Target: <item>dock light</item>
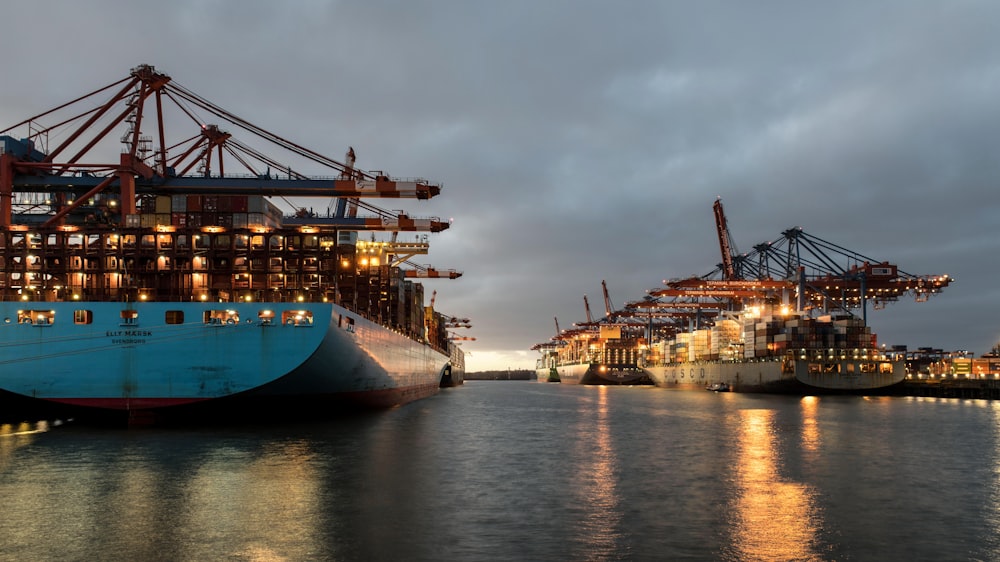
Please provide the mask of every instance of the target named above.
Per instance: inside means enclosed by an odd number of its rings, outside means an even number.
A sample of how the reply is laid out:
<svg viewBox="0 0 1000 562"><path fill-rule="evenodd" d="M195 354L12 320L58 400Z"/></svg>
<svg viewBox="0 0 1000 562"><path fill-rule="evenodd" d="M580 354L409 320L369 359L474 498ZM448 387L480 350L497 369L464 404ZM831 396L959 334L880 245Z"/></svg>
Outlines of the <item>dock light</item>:
<svg viewBox="0 0 1000 562"><path fill-rule="evenodd" d="M298 302L303 302L304 300L304 296L299 294L297 298Z"/></svg>
<svg viewBox="0 0 1000 562"><path fill-rule="evenodd" d="M72 295L72 299L74 300L78 300L80 299L80 295L75 293Z"/></svg>
<svg viewBox="0 0 1000 562"><path fill-rule="evenodd" d="M202 293L200 296L200 300L205 301L207 300L207 294Z"/></svg>

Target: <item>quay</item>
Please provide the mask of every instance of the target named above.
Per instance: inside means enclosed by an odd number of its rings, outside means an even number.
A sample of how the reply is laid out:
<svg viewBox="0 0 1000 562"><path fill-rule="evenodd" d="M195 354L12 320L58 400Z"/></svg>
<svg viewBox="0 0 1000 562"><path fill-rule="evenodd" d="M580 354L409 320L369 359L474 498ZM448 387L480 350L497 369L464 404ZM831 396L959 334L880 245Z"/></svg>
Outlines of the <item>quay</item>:
<svg viewBox="0 0 1000 562"><path fill-rule="evenodd" d="M921 378L914 378L908 377L898 384L882 389L876 395L895 396L908 396L950 398L985 399L1000 399L1000 380L993 375L989 378L963 375L945 375L937 377Z"/></svg>

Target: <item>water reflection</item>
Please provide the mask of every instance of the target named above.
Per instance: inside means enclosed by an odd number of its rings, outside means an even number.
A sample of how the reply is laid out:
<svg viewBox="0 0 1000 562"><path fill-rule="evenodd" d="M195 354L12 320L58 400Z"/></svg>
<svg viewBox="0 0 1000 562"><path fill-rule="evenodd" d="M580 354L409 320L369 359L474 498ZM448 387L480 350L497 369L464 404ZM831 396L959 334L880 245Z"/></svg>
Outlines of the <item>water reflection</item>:
<svg viewBox="0 0 1000 562"><path fill-rule="evenodd" d="M600 386L595 389L597 393L597 403L583 412L574 438L577 445L576 457L577 486L572 489L582 512L579 519L580 543L579 551L582 556L570 558L594 560L615 559L621 555L620 546L623 538L621 502L617 488L620 467L612 442L609 425L608 387Z"/></svg>
<svg viewBox="0 0 1000 562"><path fill-rule="evenodd" d="M987 492L991 509L987 508L986 519L986 526L990 532L986 534L991 538L991 548L993 552L1000 552L1000 428L1000 408L994 402L990 402L991 412L994 418L993 427L993 438L994 448L992 458L992 467L993 477Z"/></svg>
<svg viewBox="0 0 1000 562"><path fill-rule="evenodd" d="M50 426L48 421L33 422L35 423L23 422L15 424L8 423L0 424L0 472L3 472L9 465L14 452L18 449L29 444L33 441L35 434L42 433L49 430Z"/></svg>
<svg viewBox="0 0 1000 562"><path fill-rule="evenodd" d="M249 436L203 441L190 436L150 433L69 432L59 439L38 439L36 428L0 427L0 481L6 514L15 514L21 524L7 527L0 558L15 552L17 560L59 559L58 553L73 553L68 559L198 560L211 559L266 560L298 560L323 558L323 540L315 523L323 512L311 449L300 441L262 440ZM33 440L31 470L6 470L25 462L14 459L13 450Z"/></svg>
<svg viewBox="0 0 1000 562"><path fill-rule="evenodd" d="M320 505L319 479L310 447L301 440L286 443L274 442L266 443L260 451L221 450L207 459L194 473L190 483L183 487L190 491L182 526L200 539L185 541L190 551L183 553L183 559L195 559L203 552L203 548L214 541L213 534L237 537L247 537L247 541L225 555L248 560L293 560L314 555L321 550L322 541L315 523L322 519L323 511Z"/></svg>
<svg viewBox="0 0 1000 562"><path fill-rule="evenodd" d="M816 511L814 494L807 486L783 480L781 473L782 460L777 445L775 411L771 410L740 410L741 422L739 427L737 467L737 481L732 543L734 558L741 560L820 560L821 556L816 551L818 518ZM807 406L803 411L806 416L810 411ZM803 440L810 440L804 431Z"/></svg>
<svg viewBox="0 0 1000 562"><path fill-rule="evenodd" d="M800 403L802 415L802 425L801 446L803 453L807 455L807 460L811 460L819 450L821 445L819 428L816 414L819 402L819 398L815 396L806 396L801 399Z"/></svg>

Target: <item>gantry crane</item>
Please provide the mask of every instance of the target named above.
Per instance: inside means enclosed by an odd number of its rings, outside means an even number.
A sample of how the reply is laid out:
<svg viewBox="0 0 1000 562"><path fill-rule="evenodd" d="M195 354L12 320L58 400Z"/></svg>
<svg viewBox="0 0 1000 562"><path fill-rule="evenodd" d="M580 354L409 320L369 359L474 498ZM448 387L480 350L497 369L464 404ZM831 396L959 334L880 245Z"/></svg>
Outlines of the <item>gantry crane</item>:
<svg viewBox="0 0 1000 562"><path fill-rule="evenodd" d="M365 172L308 149L262 129L204 99L146 64L132 69L129 77L0 131L0 141L4 149L0 157L0 227L10 226L14 193L54 193L56 209L42 226L56 225L63 217L103 194L116 193L122 223L136 212L136 195L213 194L281 196L333 196L355 200L362 197L428 199L440 193L440 186L421 180L395 180L380 171ZM255 148L193 114L199 109L307 162L337 172L337 177L310 177ZM110 131L124 124L129 130L121 139L125 147L117 161L85 162L95 148L107 144ZM180 114L193 120L195 132L178 141L169 140L167 128L180 119L167 112L167 102L172 102ZM63 116L114 87L112 98L103 104ZM159 147L151 147L153 137L143 134L143 126L152 121ZM227 158L245 172L241 177L225 173ZM31 134L18 140L6 134L26 125ZM65 138L56 147L38 147L51 137ZM45 118L58 120L54 126L40 125Z"/></svg>
<svg viewBox="0 0 1000 562"><path fill-rule="evenodd" d="M398 232L442 232L451 224L436 218L416 218L403 211L388 212L360 201L364 198L428 200L441 192L441 186L422 179L395 179L382 171L357 169L352 146L343 163L259 127L192 92L148 64L133 68L127 77L6 128L0 129L0 232L7 231L12 238L50 235L63 242L83 223L90 232L130 232L136 237L144 228L158 233L177 232L168 260L177 261L195 250L179 246L178 238L189 240L204 232L215 238L233 233L226 248L214 246L208 249L214 273L222 274L235 259L237 273L224 283L229 296L272 285L270 281L257 283L257 272L273 267L256 256L286 235L314 245L303 250L289 245L281 271L289 278L316 286L315 278L333 279L338 273L326 263L343 263L342 269L353 268L361 262L324 258L346 238L342 234L369 231ZM277 223L260 226L219 223L204 224L178 223L167 211L167 223L145 224L148 203L165 198L247 196L270 204L266 197L334 197L336 210L322 216L302 207L291 217L282 216L275 205ZM153 254L150 262L140 255L141 280L128 271L129 283L150 282L162 289L185 275L178 266L162 268ZM70 254L58 255L62 242L47 247L48 256L64 263ZM354 245L356 237L346 237L348 247ZM317 168L326 176L306 173ZM456 278L451 272L434 277ZM393 266L406 265L399 258ZM120 137L111 132L125 130Z"/></svg>
<svg viewBox="0 0 1000 562"><path fill-rule="evenodd" d="M799 227L783 231L781 239L755 245L753 252L736 257L720 198L713 205L715 220L723 261L716 269L703 276L663 282L666 287L649 291L645 299L627 304L625 309L653 311L672 317L690 317L689 308L695 309L699 318L706 313L739 310L745 304L757 302L794 305L797 310L841 310L849 313L854 309L861 309L863 318L867 322L867 304L870 300L877 309L910 293L919 302L940 292L954 280L947 275L913 275L900 270L895 264L871 258L806 233Z"/></svg>

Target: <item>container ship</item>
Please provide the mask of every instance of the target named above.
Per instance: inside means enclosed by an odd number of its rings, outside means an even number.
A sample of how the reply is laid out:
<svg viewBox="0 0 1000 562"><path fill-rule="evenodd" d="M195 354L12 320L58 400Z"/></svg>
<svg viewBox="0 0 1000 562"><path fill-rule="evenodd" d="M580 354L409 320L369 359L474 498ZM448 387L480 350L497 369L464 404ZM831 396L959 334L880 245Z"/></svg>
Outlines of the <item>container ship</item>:
<svg viewBox="0 0 1000 562"><path fill-rule="evenodd" d="M550 373L554 370L559 382L568 384L625 385L652 384L649 373L639 365L639 352L641 341L621 326L609 325L600 325L595 328L587 328L565 331L560 338L566 344L555 349L555 354L549 356Z"/></svg>
<svg viewBox="0 0 1000 562"><path fill-rule="evenodd" d="M553 341L537 344L531 348L532 350L540 352L541 355L536 359L536 380L540 382L560 382L557 367L559 343Z"/></svg>
<svg viewBox="0 0 1000 562"><path fill-rule="evenodd" d="M451 318L425 305L422 278L457 278L460 273L418 266L407 259L427 252L426 234L409 243L398 240L398 232L440 232L450 224L436 219L416 219L403 212L388 213L361 202L365 197L430 199L441 188L424 180L395 180L383 173L355 170L353 148L341 164L258 128L188 91L150 66L139 66L123 81L98 91L118 88L106 104L77 114L87 121L57 147L38 146L57 130L40 124L46 118L64 127L70 122L49 111L0 133L0 414L103 416L137 422L224 412L269 416L332 413L354 406L392 407L435 394L440 387L462 384L465 356L447 332ZM184 114L205 111L308 160L337 170L332 177L309 177L286 166L276 175L278 160L197 119L189 145L167 143L167 100L183 100ZM116 125L124 128L122 153L110 163L85 163L93 147L107 144L106 134ZM271 198L325 197L331 204L323 216L297 204L286 214ZM392 232L390 241L361 240L360 232ZM223 173L224 156L243 169L241 176ZM27 128L29 136L10 135L16 128ZM143 125L156 129L153 135L142 134ZM149 107L157 108L153 118L143 116Z"/></svg>
<svg viewBox="0 0 1000 562"><path fill-rule="evenodd" d="M656 385L666 387L715 388L722 386L735 391L787 393L852 392L871 390L897 384L906 377L905 353L888 352L878 347L875 337L861 319L850 315L837 316L825 315L814 318L804 314L790 313L787 306L753 307L742 313L729 315L710 328L682 332L651 345L643 361Z"/></svg>
<svg viewBox="0 0 1000 562"><path fill-rule="evenodd" d="M642 326L614 320L606 283L602 280L602 285L608 317L597 321L593 321L588 300L584 297L587 322L575 324L574 329L560 330L556 319L556 335L551 341L535 345L532 349L542 354L535 363L537 380L573 384L596 385L634 385L653 384L650 375L640 364L645 341L641 330Z"/></svg>
<svg viewBox="0 0 1000 562"><path fill-rule="evenodd" d="M729 233L720 200L713 206L723 262L707 275L664 281L665 287L648 291L643 299L628 303L622 310L612 310L605 288L606 317L598 324L628 326L630 337L623 339L594 334L593 328L562 331L553 341L563 344L555 348L536 346L544 354L540 361L555 364L563 381L564 368L571 380L573 370L590 375L593 370L572 363L586 364L593 351L601 351L612 342L627 349L628 368L645 372L657 386L720 389L748 392L857 393L893 386L906 378L906 346L880 347L867 322L867 308L880 309L908 294L920 302L940 292L954 280L948 275L911 275L888 262L876 260L808 234L798 227L785 230L779 239L755 245L753 253L739 254ZM644 326L641 336L634 335L635 326Z"/></svg>

